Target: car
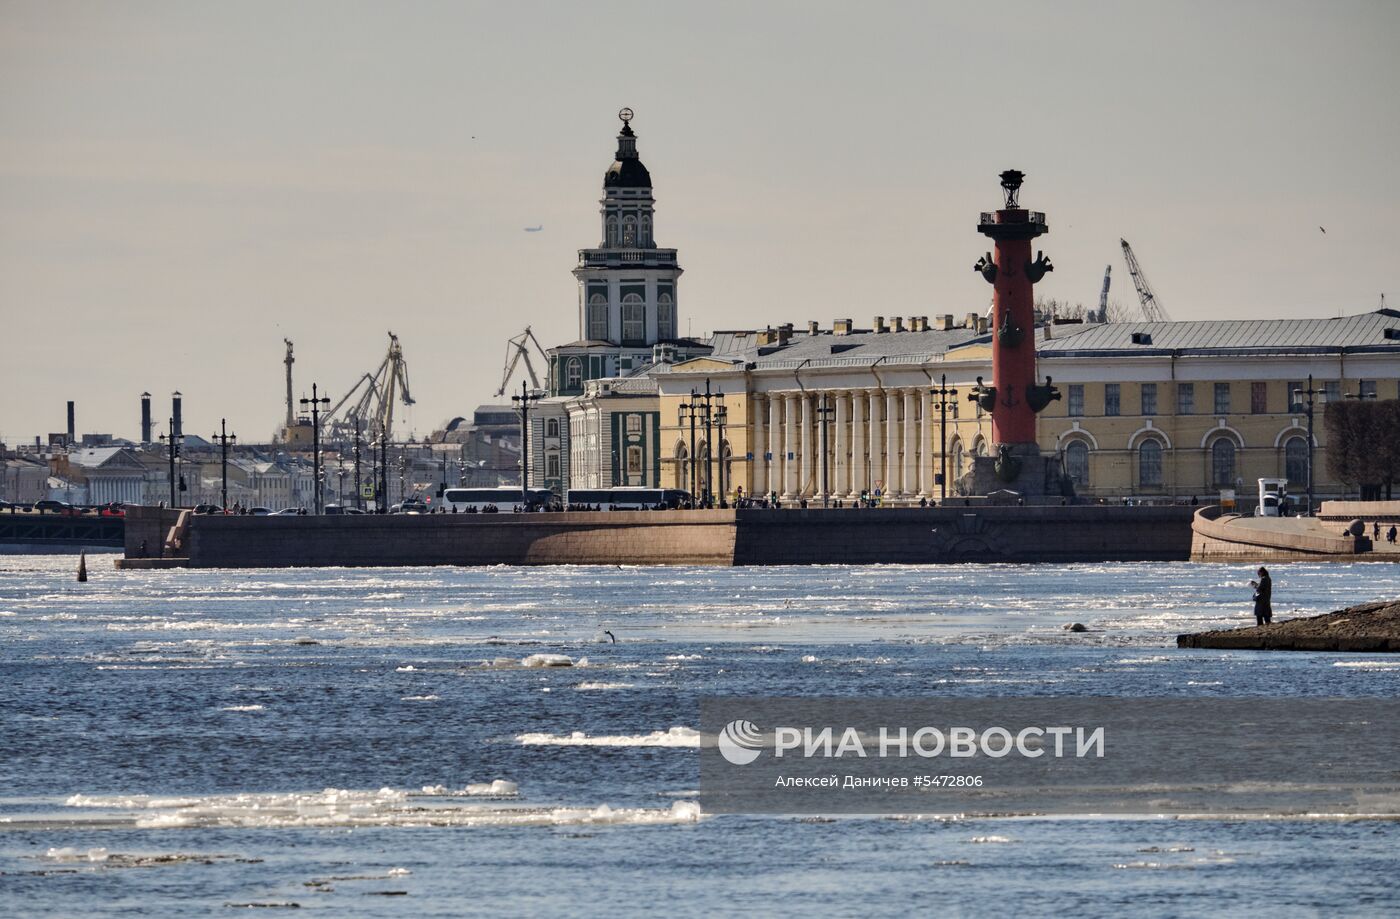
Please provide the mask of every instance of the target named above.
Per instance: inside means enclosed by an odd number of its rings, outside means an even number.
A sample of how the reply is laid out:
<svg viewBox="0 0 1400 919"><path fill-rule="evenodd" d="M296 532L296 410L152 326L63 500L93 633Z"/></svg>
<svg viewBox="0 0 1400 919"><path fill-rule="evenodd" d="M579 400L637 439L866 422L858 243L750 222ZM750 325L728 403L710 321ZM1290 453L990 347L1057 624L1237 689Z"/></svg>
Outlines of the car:
<svg viewBox="0 0 1400 919"><path fill-rule="evenodd" d="M113 503L102 506L100 510L100 515L106 517L125 517L125 505L113 502Z"/></svg>
<svg viewBox="0 0 1400 919"><path fill-rule="evenodd" d="M40 513L50 512L62 514L66 514L81 513L75 508L66 502L54 499L44 499L33 503L33 511Z"/></svg>
<svg viewBox="0 0 1400 919"><path fill-rule="evenodd" d="M347 509L343 506L335 504L326 504L323 509L323 514L328 515L342 515L348 513Z"/></svg>
<svg viewBox="0 0 1400 919"><path fill-rule="evenodd" d="M302 512L300 508L285 508L271 513L269 514L273 516L291 516L300 515Z"/></svg>
<svg viewBox="0 0 1400 919"><path fill-rule="evenodd" d="M200 504L194 507L194 514L209 515L222 513L222 509L218 505L210 504Z"/></svg>
<svg viewBox="0 0 1400 919"><path fill-rule="evenodd" d="M347 515L362 515L366 514L366 511L356 507L345 507L342 512Z"/></svg>
<svg viewBox="0 0 1400 919"><path fill-rule="evenodd" d="M247 514L254 516L268 516L273 514L273 511L266 507L258 506L247 509Z"/></svg>
<svg viewBox="0 0 1400 919"><path fill-rule="evenodd" d="M7 510L15 510L17 506L7 501L0 500L0 511Z"/></svg>

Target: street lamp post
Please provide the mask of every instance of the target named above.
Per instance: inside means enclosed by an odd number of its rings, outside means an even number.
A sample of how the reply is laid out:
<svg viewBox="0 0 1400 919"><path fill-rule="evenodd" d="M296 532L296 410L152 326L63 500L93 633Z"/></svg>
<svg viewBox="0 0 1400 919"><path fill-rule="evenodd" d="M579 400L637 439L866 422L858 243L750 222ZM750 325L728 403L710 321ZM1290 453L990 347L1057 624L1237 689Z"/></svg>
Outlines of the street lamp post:
<svg viewBox="0 0 1400 919"><path fill-rule="evenodd" d="M537 391L531 391L526 382L522 380L520 396L511 396L513 402L517 403L517 408L521 421L521 458L520 462L521 478L521 499L522 511L528 509L529 505L528 495L529 477L528 459L529 455L528 418L530 406L540 400L541 394Z"/></svg>
<svg viewBox="0 0 1400 919"><path fill-rule="evenodd" d="M1325 395L1325 389L1316 389L1314 385L1313 376L1309 374L1306 389L1293 389L1294 396L1307 396L1306 410L1307 424L1307 510L1308 516L1313 516L1314 498L1314 429L1315 397L1319 395Z"/></svg>
<svg viewBox="0 0 1400 919"><path fill-rule="evenodd" d="M179 455L179 448L182 436L176 434L175 420L173 416L168 421L168 434L159 436L166 444L168 453L169 471L169 486L170 492L169 507L173 509L177 506L176 493L177 484L176 467L176 462Z"/></svg>
<svg viewBox="0 0 1400 919"><path fill-rule="evenodd" d="M948 483L947 466L947 411L950 405L956 410L956 399L958 391L955 387L948 387L946 373L940 377L940 386L930 390L930 394L937 397L935 404L940 413L940 503L946 503Z"/></svg>
<svg viewBox="0 0 1400 919"><path fill-rule="evenodd" d="M835 409L829 405L829 393L823 392L816 412L819 417L820 429L820 440L822 507L829 507L830 494L828 458L828 438L829 416L834 413Z"/></svg>
<svg viewBox="0 0 1400 919"><path fill-rule="evenodd" d="M698 463L696 439L696 428L700 405L697 391L692 387L689 402L680 403L680 421L682 425L689 420L689 440L688 459L690 467L690 492L692 501L698 500Z"/></svg>
<svg viewBox="0 0 1400 919"><path fill-rule="evenodd" d="M329 397L319 397L317 385L313 383L313 396L309 399L304 397L299 400L303 410L309 406L312 414L313 442L314 505L315 514L320 515L323 510L323 491L319 431L319 416L322 406L328 406L330 402Z"/></svg>
<svg viewBox="0 0 1400 919"><path fill-rule="evenodd" d="M354 484L356 507L362 511L364 507L361 476L361 420L356 416L354 426L354 439L353 443L354 455Z"/></svg>
<svg viewBox="0 0 1400 919"><path fill-rule="evenodd" d="M213 437L221 443L221 508L226 512L228 508L227 494L228 468L228 448L230 443L236 443L236 435L228 434L226 428L226 419L221 419L220 433Z"/></svg>
<svg viewBox="0 0 1400 919"><path fill-rule="evenodd" d="M733 483L727 480L726 471L726 462L724 450L726 442L727 414L727 408L723 401L723 396L721 393L718 398L719 403L715 409L715 422L718 441L718 479L719 507L727 508L727 494Z"/></svg>

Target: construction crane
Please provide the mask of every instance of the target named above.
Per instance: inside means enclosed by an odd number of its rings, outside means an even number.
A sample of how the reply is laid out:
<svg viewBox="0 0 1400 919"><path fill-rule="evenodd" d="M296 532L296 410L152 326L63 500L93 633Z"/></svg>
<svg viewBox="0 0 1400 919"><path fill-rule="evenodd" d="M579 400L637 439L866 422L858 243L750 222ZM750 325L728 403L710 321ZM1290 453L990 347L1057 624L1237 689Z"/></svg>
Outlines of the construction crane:
<svg viewBox="0 0 1400 919"><path fill-rule="evenodd" d="M550 365L548 357L528 325L522 333L508 340L504 370L500 386L495 393L497 398L504 395L512 377L522 358L533 388L539 391L542 387L538 376L531 360L528 344L532 344L547 369Z"/></svg>
<svg viewBox="0 0 1400 919"><path fill-rule="evenodd" d="M330 440L347 440L354 435L357 425L362 436L369 437L386 435L392 440L394 408L396 401L408 406L414 404L409 387L407 366L398 337L390 330L390 343L387 354L376 372L366 374L322 417L323 437Z"/></svg>
<svg viewBox="0 0 1400 919"><path fill-rule="evenodd" d="M1106 266L1099 302L1099 311L1098 321L1105 324L1108 320L1108 298L1111 280L1111 264Z"/></svg>
<svg viewBox="0 0 1400 919"><path fill-rule="evenodd" d="M1168 315L1157 299L1146 279L1131 247L1125 239L1120 239L1126 263L1139 297L1142 312L1146 321L1157 322L1171 321Z"/></svg>

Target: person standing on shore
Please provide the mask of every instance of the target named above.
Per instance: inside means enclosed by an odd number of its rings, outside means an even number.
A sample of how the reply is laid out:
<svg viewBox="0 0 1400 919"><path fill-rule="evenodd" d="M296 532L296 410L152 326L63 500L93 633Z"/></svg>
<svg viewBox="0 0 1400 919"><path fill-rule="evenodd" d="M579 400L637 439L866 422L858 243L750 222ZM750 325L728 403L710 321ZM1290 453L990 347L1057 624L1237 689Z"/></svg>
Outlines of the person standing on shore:
<svg viewBox="0 0 1400 919"><path fill-rule="evenodd" d="M1260 567L1257 572L1259 580L1253 580L1249 583L1253 588L1254 612L1256 619L1256 625L1260 626L1271 623L1272 619L1271 594L1272 590L1271 578L1266 568Z"/></svg>

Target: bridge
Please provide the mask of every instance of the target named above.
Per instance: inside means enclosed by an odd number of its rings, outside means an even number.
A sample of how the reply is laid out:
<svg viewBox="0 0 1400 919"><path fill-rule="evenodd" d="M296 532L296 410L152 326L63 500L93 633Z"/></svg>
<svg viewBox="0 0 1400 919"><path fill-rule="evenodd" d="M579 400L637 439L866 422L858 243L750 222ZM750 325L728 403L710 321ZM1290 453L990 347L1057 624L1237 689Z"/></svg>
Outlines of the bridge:
<svg viewBox="0 0 1400 919"><path fill-rule="evenodd" d="M100 548L120 549L124 543L125 521L124 517L105 517L90 515L69 515L10 512L0 512L0 553L13 552L75 552Z"/></svg>

